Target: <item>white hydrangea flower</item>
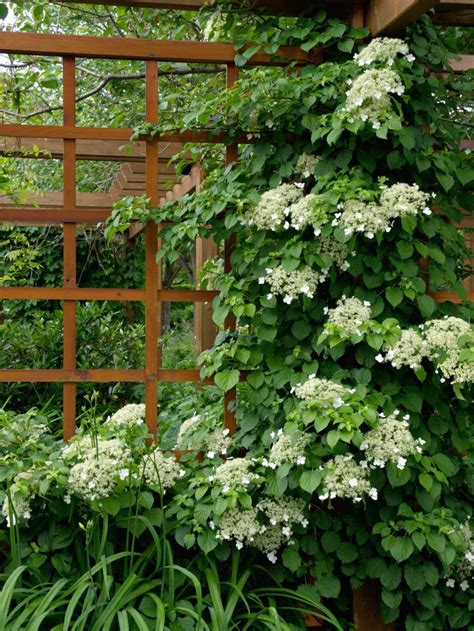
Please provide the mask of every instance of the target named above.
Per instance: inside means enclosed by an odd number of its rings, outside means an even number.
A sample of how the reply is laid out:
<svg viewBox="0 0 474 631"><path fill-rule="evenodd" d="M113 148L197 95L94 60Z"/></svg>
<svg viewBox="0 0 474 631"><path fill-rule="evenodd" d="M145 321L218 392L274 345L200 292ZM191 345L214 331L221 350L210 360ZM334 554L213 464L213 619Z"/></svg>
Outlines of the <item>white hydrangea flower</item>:
<svg viewBox="0 0 474 631"><path fill-rule="evenodd" d="M369 69L353 80L353 82L346 94L347 98L343 111L349 119L359 119L363 121L367 121L373 125L380 126L380 120L388 118L393 112L389 94L401 95L406 90L400 77L397 73L390 69Z"/></svg>
<svg viewBox="0 0 474 631"><path fill-rule="evenodd" d="M371 309L370 304L362 301L355 297L343 297L337 301L337 307L328 310L328 323L337 329L338 333L343 339L347 339L354 335L361 335L361 329L359 328L371 319Z"/></svg>
<svg viewBox="0 0 474 631"><path fill-rule="evenodd" d="M314 403L333 406L346 398L346 397L352 393L351 389L335 382L324 378L318 378L314 375L310 375L307 381L303 384L299 384L291 390L295 396L309 403Z"/></svg>
<svg viewBox="0 0 474 631"><path fill-rule="evenodd" d="M354 60L360 67L369 66L375 63L380 63L392 66L395 59L398 55L404 56L409 62L414 60L413 55L410 55L408 46L403 40L396 38L380 37L372 40L368 45L364 47L360 53L354 55Z"/></svg>
<svg viewBox="0 0 474 631"><path fill-rule="evenodd" d="M301 432L296 432L290 435L283 434L279 435L276 441L271 447L269 455L269 461L276 466L279 466L285 462L297 464L300 459L304 456L304 452L310 440L310 436Z"/></svg>
<svg viewBox="0 0 474 631"><path fill-rule="evenodd" d="M393 218L402 217L406 215L416 215L420 213L426 214L426 210L430 210L427 205L430 200L429 194L422 191L417 184L397 183L387 187L383 187L380 199L380 206L386 212L387 216Z"/></svg>
<svg viewBox="0 0 474 631"><path fill-rule="evenodd" d="M145 404L127 404L121 408L106 420L106 423L111 426L123 426L130 427L134 425L140 425L144 423L145 415Z"/></svg>
<svg viewBox="0 0 474 631"><path fill-rule="evenodd" d="M330 256L333 261L334 265L342 271L347 271L351 265L347 260L348 254L348 248L347 244L338 242L333 237L329 236L318 240L317 245L317 254L326 254Z"/></svg>
<svg viewBox="0 0 474 631"><path fill-rule="evenodd" d="M173 486L177 479L181 477L181 469L179 464L174 457L166 457L162 451L156 448L144 457L144 477L147 484L160 487L162 492Z"/></svg>
<svg viewBox="0 0 474 631"><path fill-rule="evenodd" d="M472 327L469 323L460 318L454 317L447 317L440 319L435 319L428 321L422 329L428 355L431 360L436 362L445 379L451 379L453 383L470 383L474 381L474 362L466 359L461 359L461 355L462 349L459 345L459 338L466 336L472 339L472 345L474 345L474 335ZM440 362L439 357L443 357Z"/></svg>
<svg viewBox="0 0 474 631"><path fill-rule="evenodd" d="M359 502L364 495L373 494L372 487L369 480L369 469L361 467L353 458L351 455L336 455L334 458L325 463L322 469L324 477L319 497L322 500L326 499L345 498L350 499L354 502Z"/></svg>
<svg viewBox="0 0 474 631"><path fill-rule="evenodd" d="M426 344L423 343L423 339L419 333L412 329L402 330L400 338L394 345L387 350L385 359L395 368L399 369L403 366L408 366L413 369L417 369L421 366L423 358L427 356L427 351Z"/></svg>
<svg viewBox="0 0 474 631"><path fill-rule="evenodd" d="M253 481L258 480L258 475L251 471L253 464L251 460L244 458L230 458L222 464L216 467L213 478L214 483L221 485L225 493L237 486L247 486Z"/></svg>
<svg viewBox="0 0 474 631"><path fill-rule="evenodd" d="M397 415L393 414L386 417L379 416L379 421L377 426L364 435L364 441L360 448L364 450L366 460L371 464L372 468L379 467L384 467L388 462L392 462L400 469L404 469L407 461L407 457L418 452L419 443L411 434L407 420L398 420Z"/></svg>
<svg viewBox="0 0 474 631"><path fill-rule="evenodd" d="M311 298L315 295L318 283L323 282L324 276L308 267L290 272L287 272L281 266L267 270L267 274L264 281L269 284L271 289L269 296L278 295L282 296L285 303L290 304L302 295Z"/></svg>
<svg viewBox="0 0 474 631"><path fill-rule="evenodd" d="M285 212L286 208L300 199L303 195L302 190L292 184L282 184L276 188L264 193L256 207L248 211L244 217L244 221L247 225L256 227L258 229L264 229L276 231L282 229L286 216Z"/></svg>
<svg viewBox="0 0 474 631"><path fill-rule="evenodd" d="M300 155L296 164L294 171L296 174L301 176L306 179L313 175L315 170L316 166L320 159L320 157L305 153Z"/></svg>
<svg viewBox="0 0 474 631"><path fill-rule="evenodd" d="M386 209L382 207L374 202L366 202L352 199L345 202L343 211L339 220L339 225L346 235L350 235L358 233L362 233L368 238L372 239L376 233L390 230L392 224L391 217L387 215Z"/></svg>

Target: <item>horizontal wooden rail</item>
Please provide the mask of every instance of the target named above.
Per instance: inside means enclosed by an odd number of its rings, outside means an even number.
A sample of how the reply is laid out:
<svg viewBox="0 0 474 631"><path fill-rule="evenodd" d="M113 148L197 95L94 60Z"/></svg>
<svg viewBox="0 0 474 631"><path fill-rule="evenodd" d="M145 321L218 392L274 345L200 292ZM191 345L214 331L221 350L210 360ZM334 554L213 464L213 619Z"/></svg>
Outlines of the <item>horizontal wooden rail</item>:
<svg viewBox="0 0 474 631"><path fill-rule="evenodd" d="M92 288L79 288L15 287L0 287L0 299L19 300L65 300L88 301L145 301L145 290L141 289ZM218 291L196 290L160 289L157 293L157 300L161 302L209 302L218 295Z"/></svg>
<svg viewBox="0 0 474 631"><path fill-rule="evenodd" d="M455 292L430 292L427 294L432 297L434 301L438 303L447 302L451 302L459 304L465 301ZM468 292L466 301L474 301L474 292Z"/></svg>
<svg viewBox="0 0 474 631"><path fill-rule="evenodd" d="M48 125L2 124L0 128L0 136L22 138L34 138L39 137L46 138L88 140L103 140L128 142L135 131L130 128L98 128ZM182 143L225 144L228 139L228 134L204 130L164 132L155 136L160 142ZM232 141L242 144L252 144L256 141L252 134L243 134Z"/></svg>
<svg viewBox="0 0 474 631"><path fill-rule="evenodd" d="M84 382L89 383L123 382L138 383L146 381L145 371L141 369L0 369L0 382L7 383L15 383L19 382L30 383L79 383ZM158 369L158 379L162 382L202 382L198 369Z"/></svg>
<svg viewBox="0 0 474 631"><path fill-rule="evenodd" d="M233 43L198 42L194 41L171 41L144 39L61 35L18 32L2 32L0 50L5 53L14 54L27 54L53 56L72 56L78 58L95 58L141 60L152 60L170 62L225 64L233 64L236 53ZM249 61L249 65L282 65L294 62L301 64L318 63L322 61L322 47L313 50L309 55L296 46L280 47L274 56L258 51Z"/></svg>
<svg viewBox="0 0 474 631"><path fill-rule="evenodd" d="M0 207L0 222L26 223L30 225L59 224L70 222L81 224L96 224L105 221L111 215L112 209L63 210L58 208L52 209L37 207L27 208L15 207L4 208Z"/></svg>

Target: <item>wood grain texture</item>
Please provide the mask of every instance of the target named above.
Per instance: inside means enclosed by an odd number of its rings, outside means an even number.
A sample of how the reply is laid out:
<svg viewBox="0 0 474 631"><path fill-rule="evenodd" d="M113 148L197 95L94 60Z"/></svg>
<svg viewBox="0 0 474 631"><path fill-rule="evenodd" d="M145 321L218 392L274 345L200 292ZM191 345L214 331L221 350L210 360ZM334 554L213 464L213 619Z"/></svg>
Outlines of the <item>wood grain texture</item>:
<svg viewBox="0 0 474 631"><path fill-rule="evenodd" d="M388 35L399 33L409 24L423 15L430 9L439 4L440 0L371 0L367 8L365 25L369 28L373 36Z"/></svg>
<svg viewBox="0 0 474 631"><path fill-rule="evenodd" d="M47 34L20 32L2 32L0 52L16 54L29 54L51 56L71 56L79 58L135 59L173 62L229 64L233 63L236 52L233 43L200 42L183 40L173 41L142 39ZM313 49L310 53L306 53L296 46L286 46L279 49L273 56L259 51L248 61L249 65L283 65L295 61L299 63L316 63L321 61L322 48Z"/></svg>

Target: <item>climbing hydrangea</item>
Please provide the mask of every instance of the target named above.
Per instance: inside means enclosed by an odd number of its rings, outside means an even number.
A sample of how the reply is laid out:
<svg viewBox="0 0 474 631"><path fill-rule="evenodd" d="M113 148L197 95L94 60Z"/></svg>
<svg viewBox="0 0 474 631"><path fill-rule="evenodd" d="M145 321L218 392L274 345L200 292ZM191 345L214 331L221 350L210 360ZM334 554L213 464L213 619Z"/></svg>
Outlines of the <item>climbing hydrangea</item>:
<svg viewBox="0 0 474 631"><path fill-rule="evenodd" d="M347 297L343 295L337 302L337 307L327 310L328 320L328 324L335 328L343 339L347 339L354 335L361 335L361 326L370 320L371 316L371 306L369 301L362 301L355 297Z"/></svg>
<svg viewBox="0 0 474 631"><path fill-rule="evenodd" d="M116 412L106 420L106 423L111 426L126 426L141 425L144 423L145 415L145 404L127 404Z"/></svg>
<svg viewBox="0 0 474 631"><path fill-rule="evenodd" d="M349 236L355 233L362 233L368 238L372 239L378 231L390 231L391 222L384 209L374 202L366 202L358 200L347 200L342 206L342 213L335 214L336 220L336 225L340 225L345 235Z"/></svg>
<svg viewBox="0 0 474 631"><path fill-rule="evenodd" d="M343 111L350 123L357 119L370 122L375 129L380 128L381 120L391 117L393 111L389 94L403 95L405 88L400 77L397 73L390 69L369 69L355 79L350 81L350 87L346 94L347 98Z"/></svg>
<svg viewBox="0 0 474 631"><path fill-rule="evenodd" d="M247 487L252 481L258 480L258 475L250 470L253 465L252 461L244 458L230 458L222 464L216 467L213 475L209 476L209 481L218 484L222 487L222 491L225 493L239 486Z"/></svg>
<svg viewBox="0 0 474 631"><path fill-rule="evenodd" d="M303 153L305 154L300 155L296 164L294 171L296 174L301 176L307 180L311 175L314 175L314 171L320 159L319 156L315 156L310 154Z"/></svg>
<svg viewBox="0 0 474 631"><path fill-rule="evenodd" d="M334 264L342 271L347 271L351 264L346 260L349 252L347 244L336 241L333 237L329 236L319 240L317 246L317 253L330 256Z"/></svg>
<svg viewBox="0 0 474 631"><path fill-rule="evenodd" d="M302 189L292 184L282 184L276 188L266 192L262 196L258 204L246 213L244 220L247 225L255 227L259 229L276 230L282 228L286 217L286 211L290 205L298 201L303 195Z"/></svg>
<svg viewBox="0 0 474 631"><path fill-rule="evenodd" d="M71 494L75 494L87 501L99 500L111 496L115 491L119 480L124 480L129 477L132 460L130 450L119 440L104 440L97 438L97 444L93 444L87 449L77 449L78 442L64 449L63 456L67 457L77 457L80 461L72 466L69 472L68 488Z"/></svg>
<svg viewBox="0 0 474 631"><path fill-rule="evenodd" d="M305 457L304 453L306 447L310 441L310 437L300 432L296 432L290 435L285 434L281 429L276 432L272 432L272 437L276 439L270 450L268 461L264 458L262 464L271 468L275 468L285 462L289 462L295 464L305 464Z"/></svg>
<svg viewBox="0 0 474 631"><path fill-rule="evenodd" d="M423 439L416 440L412 435L410 431L408 422L409 416L405 415L403 419L399 419L399 410L386 417L382 414L379 415L379 421L377 426L364 435L364 440L359 448L365 452L366 461L373 467L384 467L389 462L394 463L399 469L403 470L406 464L406 460L409 456L422 451Z"/></svg>
<svg viewBox="0 0 474 631"><path fill-rule="evenodd" d="M393 218L402 217L406 215L416 215L420 213L431 215L432 211L428 206L428 202L430 198L429 194L422 191L417 184L397 183L387 187L382 187L382 192L380 198L380 205L385 211L389 218Z"/></svg>
<svg viewBox="0 0 474 631"><path fill-rule="evenodd" d="M391 38L383 37L373 39L368 45L363 48L361 52L354 55L354 59L359 66L369 66L375 63L379 63L388 66L392 66L397 55L401 55L411 62L416 58L409 52L409 47L403 40L396 38Z"/></svg>
<svg viewBox="0 0 474 631"><path fill-rule="evenodd" d="M335 382L324 378L318 378L314 375L309 375L308 380L303 384L299 384L291 390L298 398L310 403L322 404L338 407L343 404L345 397L353 392L353 390Z"/></svg>
<svg viewBox="0 0 474 631"><path fill-rule="evenodd" d="M266 276L258 278L260 284L269 283L271 291L267 296L270 300L274 294L283 296L283 302L289 304L302 295L311 298L315 295L318 283L323 282L326 278L325 274L317 272L308 267L301 270L296 270L287 272L280 266L266 269Z"/></svg>
<svg viewBox="0 0 474 631"><path fill-rule="evenodd" d="M369 469L358 464L350 453L346 455L338 455L329 461L321 468L324 474L324 478L319 496L321 500L340 498L345 498L350 499L355 502L361 501L364 495L368 495L373 499L377 499L377 490L371 486L369 479Z"/></svg>
<svg viewBox="0 0 474 631"><path fill-rule="evenodd" d="M146 483L158 487L163 491L173 486L178 478L182 477L185 472L180 467L179 463L172 457L166 457L161 450L155 448L153 451L145 456L143 473Z"/></svg>
<svg viewBox="0 0 474 631"><path fill-rule="evenodd" d="M175 448L180 449L197 449L206 450L208 457L213 457L217 454L226 454L232 442L229 429L220 427L212 429L212 420L204 416L195 414L181 424Z"/></svg>
<svg viewBox="0 0 474 631"><path fill-rule="evenodd" d="M388 350L386 354L386 360L390 362L394 368L400 369L403 366L408 366L413 369L420 368L423 357L426 355L426 343L418 332L412 329L402 330L400 338L397 343ZM379 355L376 359L383 362L383 356Z"/></svg>

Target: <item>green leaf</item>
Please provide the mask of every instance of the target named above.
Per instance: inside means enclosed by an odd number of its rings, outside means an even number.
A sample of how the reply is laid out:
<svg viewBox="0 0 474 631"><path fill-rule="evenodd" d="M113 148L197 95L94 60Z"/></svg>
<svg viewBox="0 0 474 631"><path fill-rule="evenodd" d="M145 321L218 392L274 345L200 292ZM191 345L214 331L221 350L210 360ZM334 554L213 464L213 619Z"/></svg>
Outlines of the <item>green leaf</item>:
<svg viewBox="0 0 474 631"><path fill-rule="evenodd" d="M229 390L235 386L239 382L240 374L239 370L225 370L216 374L214 378L216 385L220 388L225 392Z"/></svg>
<svg viewBox="0 0 474 631"><path fill-rule="evenodd" d="M341 544L336 551L337 556L342 562L346 563L350 563L356 559L359 556L358 551L356 546L347 542Z"/></svg>
<svg viewBox="0 0 474 631"><path fill-rule="evenodd" d="M382 589L381 597L383 602L388 607L392 609L396 609L400 606L403 594L401 590L397 591L390 591L386 589Z"/></svg>
<svg viewBox="0 0 474 631"><path fill-rule="evenodd" d="M198 544L202 551L207 554L217 547L218 542L214 534L208 531L204 531L198 535Z"/></svg>
<svg viewBox="0 0 474 631"><path fill-rule="evenodd" d="M441 172L438 170L436 170L436 176L439 182L446 192L448 192L452 187L454 183L454 178L450 175L446 173Z"/></svg>
<svg viewBox="0 0 474 631"><path fill-rule="evenodd" d="M403 291L398 287L388 287L385 291L385 295L389 303L395 308L403 299Z"/></svg>
<svg viewBox="0 0 474 631"><path fill-rule="evenodd" d="M6 4L4 3L0 3L0 19L4 20L7 17L8 13L8 8Z"/></svg>
<svg viewBox="0 0 474 631"><path fill-rule="evenodd" d="M348 53L352 51L355 43L354 39L346 39L339 41L337 45L337 48L343 52L348 52Z"/></svg>
<svg viewBox="0 0 474 631"><path fill-rule="evenodd" d="M119 511L121 506L119 498L114 496L110 496L112 497L107 497L100 501L104 512L113 516L117 515Z"/></svg>
<svg viewBox="0 0 474 631"><path fill-rule="evenodd" d="M439 576L439 572L436 566L431 562L427 562L425 561L420 568L426 581L430 585L435 586L438 582L440 577Z"/></svg>
<svg viewBox="0 0 474 631"><path fill-rule="evenodd" d="M410 242L404 241L399 241L396 246L400 256L400 258L405 259L411 258L413 255L414 250L413 246Z"/></svg>
<svg viewBox="0 0 474 631"><path fill-rule="evenodd" d="M397 537L393 543L390 548L390 552L397 562L402 562L409 558L413 552L414 546L412 540L408 537Z"/></svg>
<svg viewBox="0 0 474 631"><path fill-rule="evenodd" d="M421 485L429 492L431 489L433 484L433 480L431 476L424 472L420 474L418 478Z"/></svg>
<svg viewBox="0 0 474 631"><path fill-rule="evenodd" d="M298 552L290 547L286 547L282 555L283 565L289 569L290 571L295 572L301 565L301 557Z"/></svg>
<svg viewBox="0 0 474 631"><path fill-rule="evenodd" d="M407 565L404 569L404 575L405 581L410 589L414 591L420 590L425 586L426 582L425 578L422 572L422 568L418 566Z"/></svg>
<svg viewBox="0 0 474 631"><path fill-rule="evenodd" d="M436 308L436 304L431 296L421 294L417 296L417 303L421 313L425 318L429 318L432 314Z"/></svg>
<svg viewBox="0 0 474 631"><path fill-rule="evenodd" d="M414 532L412 535L412 539L416 547L420 550L424 547L426 543L426 539L423 533L418 532Z"/></svg>
<svg viewBox="0 0 474 631"><path fill-rule="evenodd" d="M321 538L321 543L323 550L330 553L336 551L339 547L341 542L340 537L337 532L329 530L324 532Z"/></svg>
<svg viewBox="0 0 474 631"><path fill-rule="evenodd" d="M432 458L434 462L443 473L448 477L452 476L457 472L459 468L458 464L453 462L449 457L443 454L435 454Z"/></svg>
<svg viewBox="0 0 474 631"><path fill-rule="evenodd" d="M433 532L429 532L426 536L427 543L429 547L433 550L438 553L443 552L446 546L446 540L441 534Z"/></svg>
<svg viewBox="0 0 474 631"><path fill-rule="evenodd" d="M312 494L319 485L321 481L321 472L314 470L309 471L304 471L301 476L299 482L300 487L305 491Z"/></svg>
<svg viewBox="0 0 474 631"><path fill-rule="evenodd" d="M402 579L402 572L399 566L395 565L390 565L392 566L385 567L381 574L380 579L383 586L388 590L392 590L396 589L399 585Z"/></svg>
<svg viewBox="0 0 474 631"><path fill-rule="evenodd" d="M394 463L390 462L387 467L387 475L389 482L392 487L396 487L405 485L410 479L411 475L410 468L406 467L401 471Z"/></svg>
<svg viewBox="0 0 474 631"><path fill-rule="evenodd" d="M309 336L311 329L307 322L301 320L294 323L291 329L293 336L298 340L302 340Z"/></svg>

